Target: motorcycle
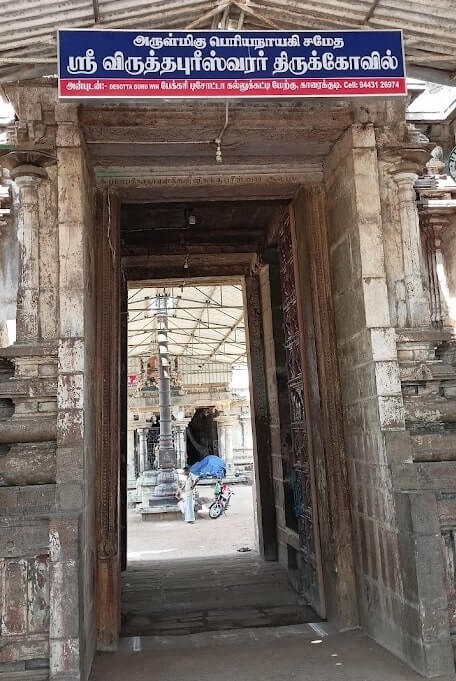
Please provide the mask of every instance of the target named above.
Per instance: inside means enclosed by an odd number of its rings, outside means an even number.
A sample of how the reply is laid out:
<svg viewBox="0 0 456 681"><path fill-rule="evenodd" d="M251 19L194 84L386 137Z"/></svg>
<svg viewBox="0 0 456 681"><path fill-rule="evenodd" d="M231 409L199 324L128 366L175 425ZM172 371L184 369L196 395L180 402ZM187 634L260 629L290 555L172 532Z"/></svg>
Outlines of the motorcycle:
<svg viewBox="0 0 456 681"><path fill-rule="evenodd" d="M234 493L228 485L224 483L217 482L215 489L215 499L212 503L209 508L209 517L212 519L217 519L224 513L228 510L230 503L231 498Z"/></svg>

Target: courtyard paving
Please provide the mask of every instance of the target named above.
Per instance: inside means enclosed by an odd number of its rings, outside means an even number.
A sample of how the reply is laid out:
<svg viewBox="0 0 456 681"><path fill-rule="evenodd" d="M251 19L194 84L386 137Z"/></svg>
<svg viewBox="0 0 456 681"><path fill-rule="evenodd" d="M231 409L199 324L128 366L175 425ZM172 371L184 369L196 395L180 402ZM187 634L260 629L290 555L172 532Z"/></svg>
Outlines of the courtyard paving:
<svg viewBox="0 0 456 681"><path fill-rule="evenodd" d="M135 562L175 558L207 557L234 553L240 548L255 548L254 516L252 487L247 485L232 485L234 494L228 513L215 520L209 518L207 509L199 512L195 524L188 524L180 520L154 522L142 521L141 516L133 510L128 510L127 541L127 554L128 562ZM201 497L212 498L211 487L200 486L199 491Z"/></svg>

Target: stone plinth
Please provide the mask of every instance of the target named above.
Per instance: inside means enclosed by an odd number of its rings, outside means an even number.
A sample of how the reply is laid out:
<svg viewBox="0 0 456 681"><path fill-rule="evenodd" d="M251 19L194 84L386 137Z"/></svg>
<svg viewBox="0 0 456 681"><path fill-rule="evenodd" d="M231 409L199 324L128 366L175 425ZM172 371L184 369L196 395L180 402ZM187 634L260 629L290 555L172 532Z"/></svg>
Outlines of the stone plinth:
<svg viewBox="0 0 456 681"><path fill-rule="evenodd" d="M142 476L138 487L140 487L141 503L137 508L137 512L141 514L143 521L148 515L171 514L177 512L177 501L175 496L177 489L177 475L174 469L160 469L145 471Z"/></svg>
<svg viewBox="0 0 456 681"><path fill-rule="evenodd" d="M168 507L159 507L148 509L141 509L141 516L143 521L154 521L152 522L175 520L182 520L182 515L176 506L174 510Z"/></svg>

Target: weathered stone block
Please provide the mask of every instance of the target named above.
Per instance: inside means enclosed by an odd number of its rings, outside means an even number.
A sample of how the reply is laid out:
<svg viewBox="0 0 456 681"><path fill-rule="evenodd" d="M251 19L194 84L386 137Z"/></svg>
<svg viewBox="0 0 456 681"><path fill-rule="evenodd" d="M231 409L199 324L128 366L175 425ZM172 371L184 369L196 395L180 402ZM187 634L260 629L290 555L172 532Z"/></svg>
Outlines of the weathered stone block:
<svg viewBox="0 0 456 681"><path fill-rule="evenodd" d="M449 675L454 676L455 667L453 650L449 638L445 641L436 641L423 644L425 660L425 670L428 677L437 677L445 675Z"/></svg>
<svg viewBox="0 0 456 681"><path fill-rule="evenodd" d="M14 557L18 558L29 555L41 555L47 553L49 545L48 536L48 521L31 520L24 524L13 525L15 524L2 525L0 528L0 555L5 558L10 558Z"/></svg>
<svg viewBox="0 0 456 681"><path fill-rule="evenodd" d="M383 248L383 236L379 219L379 213L371 217L360 220L359 225L359 242L361 261L361 273L364 278L385 278L385 270Z"/></svg>
<svg viewBox="0 0 456 681"><path fill-rule="evenodd" d="M79 120L79 104L72 102L57 102L54 107L55 119L56 123L69 123L78 124Z"/></svg>
<svg viewBox="0 0 456 681"><path fill-rule="evenodd" d="M5 666L8 671L8 666L11 665L12 673L17 673L17 676L10 676L16 681L20 681L25 675L20 673L21 667L24 671L28 660L46 659L49 655L49 644L48 635L44 636L34 636L33 638L26 636L12 636L2 642L0 646L0 678L4 679L2 673ZM8 676L5 680L8 681Z"/></svg>
<svg viewBox="0 0 456 681"><path fill-rule="evenodd" d="M403 431L382 431L382 436L387 459L390 464L396 464L408 461L408 462L412 462L412 443L409 432Z"/></svg>
<svg viewBox="0 0 456 681"><path fill-rule="evenodd" d="M4 584L3 593L1 632L3 636L11 634L25 634L27 631L27 561L24 559L9 559L0 561L0 575Z"/></svg>
<svg viewBox="0 0 456 681"><path fill-rule="evenodd" d="M332 254L332 281L334 294L341 293L347 288L351 288L352 282L352 272L350 252L350 246L347 234L334 248Z"/></svg>
<svg viewBox="0 0 456 681"><path fill-rule="evenodd" d="M84 451L82 445L80 446L66 447L60 446L58 449L56 461L56 482L60 483L69 482L77 482L82 483L84 480Z"/></svg>
<svg viewBox="0 0 456 681"><path fill-rule="evenodd" d="M57 402L56 400L48 401L50 400L43 401L45 400L42 400L38 402L38 412L53 413L57 411Z"/></svg>
<svg viewBox="0 0 456 681"><path fill-rule="evenodd" d="M55 507L55 485L35 485L34 486L7 488L0 488L0 515L5 514L16 516L26 516L51 513Z"/></svg>
<svg viewBox="0 0 456 681"><path fill-rule="evenodd" d="M28 562L28 630L30 634L44 633L48 631L49 625L49 559L46 554L45 556L38 556Z"/></svg>
<svg viewBox="0 0 456 681"><path fill-rule="evenodd" d="M362 284L364 301L366 325L368 328L375 327L390 327L389 309L386 282L384 278L363 278Z"/></svg>
<svg viewBox="0 0 456 681"><path fill-rule="evenodd" d="M83 409L83 395L84 379L83 374L78 373L76 374L67 374L59 375L58 380L58 389L57 398L58 408L61 410L66 410Z"/></svg>
<svg viewBox="0 0 456 681"><path fill-rule="evenodd" d="M56 143L59 148L70 147L80 147L82 140L81 131L77 126L71 123L65 123L60 124L57 129L56 136Z"/></svg>
<svg viewBox="0 0 456 681"><path fill-rule="evenodd" d="M75 637L74 638L50 639L50 667L51 679L64 679L70 681L75 681L79 680L79 639Z"/></svg>
<svg viewBox="0 0 456 681"><path fill-rule="evenodd" d="M13 445L10 449L7 455L0 457L0 483L6 485L12 485L43 484L55 482L56 467L55 456L55 447L50 443L24 444Z"/></svg>
<svg viewBox="0 0 456 681"><path fill-rule="evenodd" d="M58 508L62 510L81 510L83 507L83 488L81 484L70 482L62 483L57 485L57 494L56 503Z"/></svg>
<svg viewBox="0 0 456 681"><path fill-rule="evenodd" d="M79 556L79 521L77 517L72 517L52 516L49 522L49 536L50 558L52 562L58 562L73 561L75 564Z"/></svg>
<svg viewBox="0 0 456 681"><path fill-rule="evenodd" d="M342 294L335 297L335 316L337 335L341 342L343 342L351 338L365 327L365 322L364 309L361 291L359 289L351 290L346 291Z"/></svg>
<svg viewBox="0 0 456 681"><path fill-rule="evenodd" d="M401 385L399 369L397 362L391 361L377 361L375 364L376 390L378 395L399 395L401 392Z"/></svg>
<svg viewBox="0 0 456 681"><path fill-rule="evenodd" d="M59 446L63 446L72 445L83 441L83 428L84 416L82 410L70 410L68 411L59 411L57 418L57 440Z"/></svg>
<svg viewBox="0 0 456 681"><path fill-rule="evenodd" d="M379 396L378 399L380 423L382 430L405 430L404 413L402 395L390 395L388 396Z"/></svg>
<svg viewBox="0 0 456 681"><path fill-rule="evenodd" d="M58 367L60 373L76 373L84 371L84 348L85 346L83 338L64 338L59 340L58 357Z"/></svg>
<svg viewBox="0 0 456 681"><path fill-rule="evenodd" d="M70 223L59 223L59 230L60 275L60 287L67 289L73 289L83 288L84 284L84 255L83 251L84 247L83 239L84 235L84 230L83 225Z"/></svg>
<svg viewBox="0 0 456 681"><path fill-rule="evenodd" d="M60 335L67 338L76 337L80 337L84 335L84 289L61 289L59 298L60 308Z"/></svg>
<svg viewBox="0 0 456 681"><path fill-rule="evenodd" d="M362 149L366 149L370 147L376 147L375 130L373 124L369 123L370 124L354 124L351 128L351 138L352 144L354 149L360 148Z"/></svg>
<svg viewBox="0 0 456 681"><path fill-rule="evenodd" d="M328 202L328 234L330 247L331 263L333 263L334 257L334 246L338 243L345 233L349 231L352 224L355 209L353 187L347 193L337 197L333 197L333 201Z"/></svg>
<svg viewBox="0 0 456 681"><path fill-rule="evenodd" d="M376 393L375 371L375 367L374 363L369 363L358 367L356 372L358 377L359 395L362 400L373 397Z"/></svg>
<svg viewBox="0 0 456 681"><path fill-rule="evenodd" d="M50 639L61 639L77 637L79 630L79 607L78 594L79 586L78 565L76 561L69 560L55 563L51 561L49 570L50 584Z"/></svg>

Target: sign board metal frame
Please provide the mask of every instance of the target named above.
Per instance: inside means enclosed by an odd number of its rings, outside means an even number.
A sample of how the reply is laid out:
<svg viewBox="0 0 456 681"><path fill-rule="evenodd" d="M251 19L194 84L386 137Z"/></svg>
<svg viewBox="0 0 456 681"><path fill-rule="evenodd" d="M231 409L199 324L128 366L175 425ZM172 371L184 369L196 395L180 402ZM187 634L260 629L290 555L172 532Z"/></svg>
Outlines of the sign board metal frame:
<svg viewBox="0 0 456 681"><path fill-rule="evenodd" d="M147 31L124 29L59 29L58 37L59 98L64 99L127 99L180 98L203 99L251 98L404 96L407 92L402 30L358 31Z"/></svg>

